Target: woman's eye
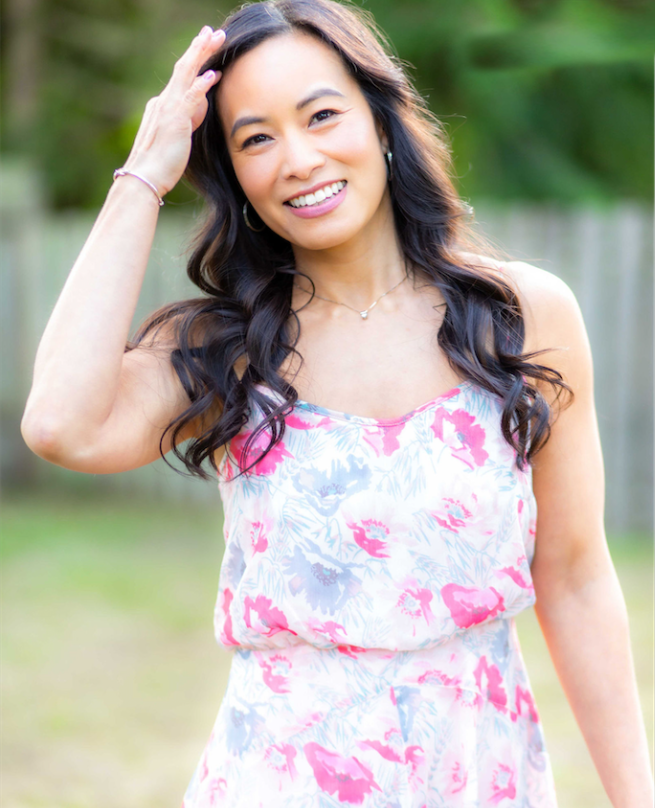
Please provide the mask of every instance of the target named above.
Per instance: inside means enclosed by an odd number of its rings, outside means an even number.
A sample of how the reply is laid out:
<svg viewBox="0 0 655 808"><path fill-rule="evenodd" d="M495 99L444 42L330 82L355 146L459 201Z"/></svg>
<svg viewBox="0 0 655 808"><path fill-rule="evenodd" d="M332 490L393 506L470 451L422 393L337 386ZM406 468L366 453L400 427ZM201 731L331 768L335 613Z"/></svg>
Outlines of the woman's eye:
<svg viewBox="0 0 655 808"><path fill-rule="evenodd" d="M255 135L249 138L242 144L242 148L245 148L251 145L262 142L264 142L257 138L265 138L268 136L261 134Z"/></svg>
<svg viewBox="0 0 655 808"><path fill-rule="evenodd" d="M329 117L338 114L336 111L327 109L329 110L322 110L316 113L312 117L312 119L325 120ZM325 117L319 117L320 116L327 116Z"/></svg>
<svg viewBox="0 0 655 808"><path fill-rule="evenodd" d="M322 110L312 115L311 120L316 120L319 122L326 120L340 113L334 110L326 109L327 110ZM242 148L246 148L252 145L256 145L265 141L269 137L262 134L258 134L246 139L242 145Z"/></svg>

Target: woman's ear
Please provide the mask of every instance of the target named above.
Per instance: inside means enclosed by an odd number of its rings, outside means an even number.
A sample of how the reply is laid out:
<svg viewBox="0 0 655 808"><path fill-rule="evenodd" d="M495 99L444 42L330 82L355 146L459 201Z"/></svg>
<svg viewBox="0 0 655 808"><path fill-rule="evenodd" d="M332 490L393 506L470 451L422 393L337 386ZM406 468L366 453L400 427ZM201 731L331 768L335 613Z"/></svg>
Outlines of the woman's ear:
<svg viewBox="0 0 655 808"><path fill-rule="evenodd" d="M385 132L380 122L376 120L376 129L384 154L389 150L389 142Z"/></svg>

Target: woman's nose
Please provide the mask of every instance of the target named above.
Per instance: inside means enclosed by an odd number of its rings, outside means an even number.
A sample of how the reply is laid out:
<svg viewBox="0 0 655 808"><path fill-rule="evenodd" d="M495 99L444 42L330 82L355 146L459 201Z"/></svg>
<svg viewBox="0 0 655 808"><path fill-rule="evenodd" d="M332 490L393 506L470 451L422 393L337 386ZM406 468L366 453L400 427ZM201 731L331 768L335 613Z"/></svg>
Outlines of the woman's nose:
<svg viewBox="0 0 655 808"><path fill-rule="evenodd" d="M316 147L309 137L301 135L287 137L286 141L282 165L282 173L285 179L295 177L303 180L309 178L316 168L319 168L325 164L325 157Z"/></svg>

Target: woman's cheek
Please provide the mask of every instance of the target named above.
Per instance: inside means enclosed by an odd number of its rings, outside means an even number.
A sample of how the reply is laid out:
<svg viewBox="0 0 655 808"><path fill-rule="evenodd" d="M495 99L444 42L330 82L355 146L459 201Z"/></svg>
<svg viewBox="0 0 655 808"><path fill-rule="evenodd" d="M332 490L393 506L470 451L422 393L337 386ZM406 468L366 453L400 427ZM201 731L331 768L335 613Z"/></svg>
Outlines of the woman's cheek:
<svg viewBox="0 0 655 808"><path fill-rule="evenodd" d="M255 205L269 197L269 190L274 182L275 175L274 156L263 153L253 157L233 162L234 171L238 181L249 200Z"/></svg>
<svg viewBox="0 0 655 808"><path fill-rule="evenodd" d="M331 133L329 151L334 159L349 165L355 166L369 161L375 149L380 150L379 140L372 121L360 121L344 122ZM326 152L329 144L326 142Z"/></svg>

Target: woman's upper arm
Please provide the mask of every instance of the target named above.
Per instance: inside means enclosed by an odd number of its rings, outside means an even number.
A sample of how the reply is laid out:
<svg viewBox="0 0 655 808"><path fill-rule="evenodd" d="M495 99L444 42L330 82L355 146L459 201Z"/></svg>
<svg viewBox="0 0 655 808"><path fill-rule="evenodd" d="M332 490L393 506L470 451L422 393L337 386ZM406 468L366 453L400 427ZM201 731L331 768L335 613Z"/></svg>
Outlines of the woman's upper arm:
<svg viewBox="0 0 655 808"><path fill-rule="evenodd" d="M100 428L90 435L80 435L66 442L67 450L63 453L44 458L75 471L98 474L118 473L146 465L160 458L160 440L168 425L188 408L191 403L171 362L170 355L174 345L165 338L147 345L141 345L123 355L121 374L114 404L109 415ZM184 426L177 444L200 433L199 422L196 418ZM165 453L172 449L171 433L167 432L162 445Z"/></svg>
<svg viewBox="0 0 655 808"><path fill-rule="evenodd" d="M138 347L124 355L118 394L112 411L84 461L88 466L78 470L96 473L110 473L128 470L151 463L160 457L159 445L162 435L169 423L187 409L191 403L170 360L170 352L160 347ZM189 423L183 432L182 439L191 438L195 431L195 424ZM172 448L171 435L167 432L162 447L165 453Z"/></svg>
<svg viewBox="0 0 655 808"><path fill-rule="evenodd" d="M561 405L554 403L555 392L552 386L539 383L539 388L553 407L550 438L533 459L533 488L537 502L536 550L531 570L537 593L554 593L560 587L577 588L592 578L607 571L610 561L604 530L604 467L594 397L593 363L589 341L578 302L567 284L551 273L529 265L517 262L508 265L508 272L514 279L524 311L526 326L526 350L552 349L531 360L558 370L575 395L570 405L567 391L562 391Z"/></svg>

